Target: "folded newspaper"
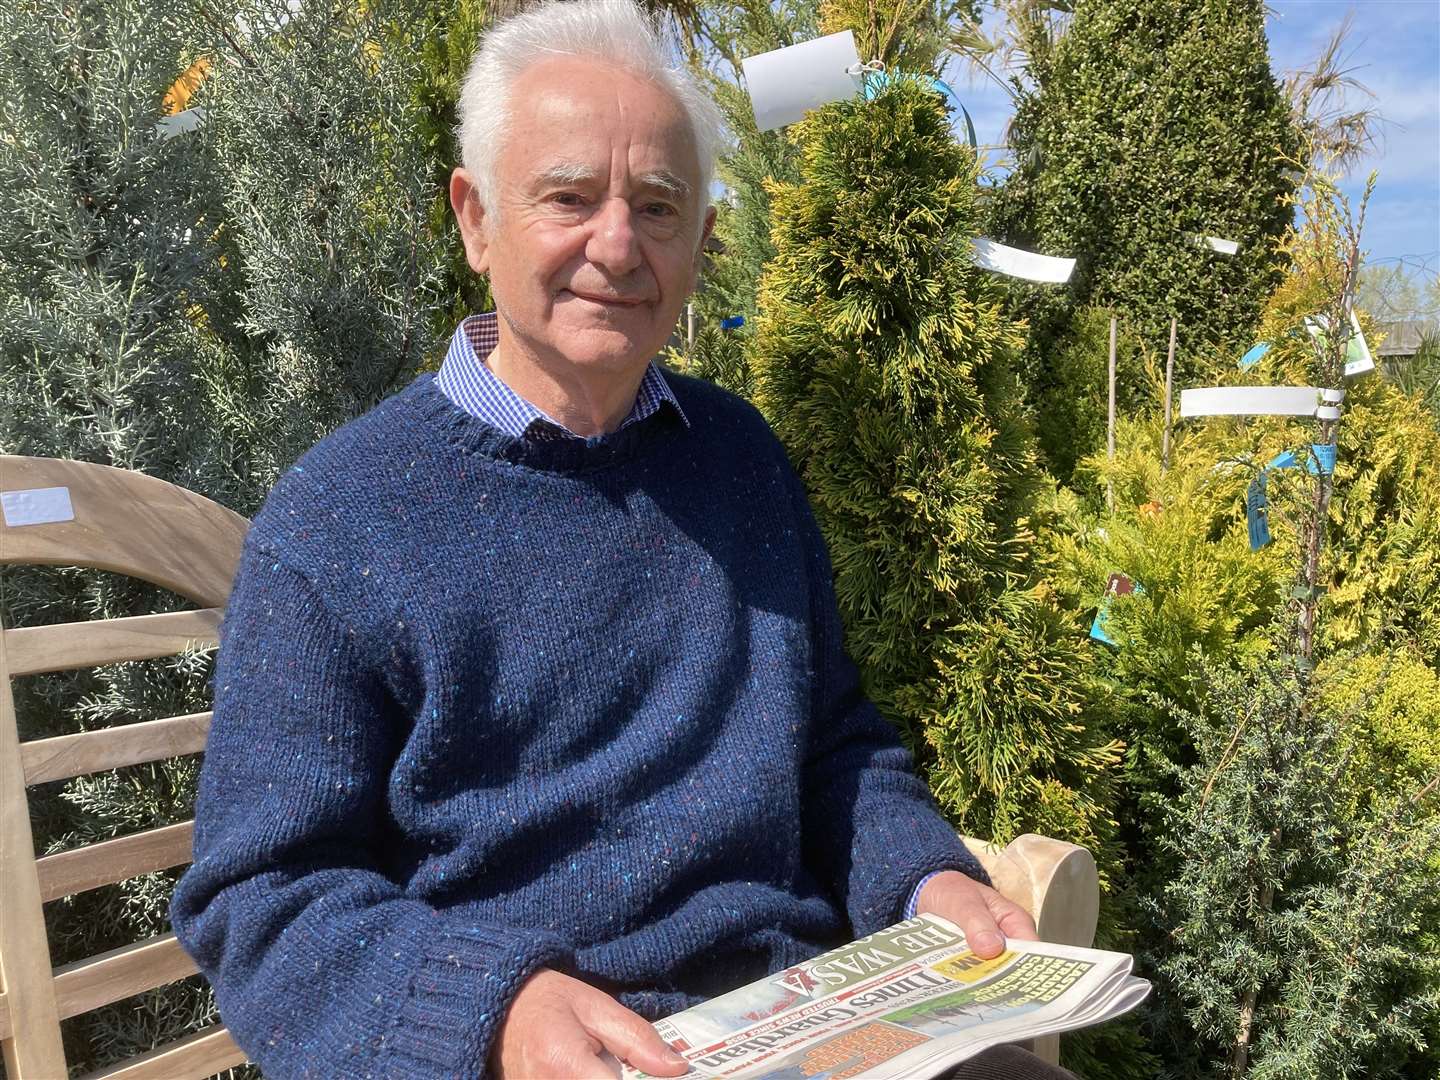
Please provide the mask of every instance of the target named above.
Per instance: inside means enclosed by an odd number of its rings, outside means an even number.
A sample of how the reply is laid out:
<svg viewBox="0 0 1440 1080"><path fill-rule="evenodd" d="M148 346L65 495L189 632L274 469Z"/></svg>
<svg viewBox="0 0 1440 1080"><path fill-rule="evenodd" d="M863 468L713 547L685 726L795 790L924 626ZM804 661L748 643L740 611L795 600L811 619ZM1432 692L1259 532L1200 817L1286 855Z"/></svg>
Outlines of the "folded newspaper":
<svg viewBox="0 0 1440 1080"><path fill-rule="evenodd" d="M969 949L961 930L945 919L929 914L905 921L655 1023L663 1039L689 1061L689 1077L782 1080L877 1080L930 1077L992 1046L1091 1026L1131 1010L1147 996L1151 983L1131 974L1132 958L1125 954L1039 942L1009 941L1000 956L982 960ZM622 1074L630 1080L648 1075L627 1066Z"/></svg>

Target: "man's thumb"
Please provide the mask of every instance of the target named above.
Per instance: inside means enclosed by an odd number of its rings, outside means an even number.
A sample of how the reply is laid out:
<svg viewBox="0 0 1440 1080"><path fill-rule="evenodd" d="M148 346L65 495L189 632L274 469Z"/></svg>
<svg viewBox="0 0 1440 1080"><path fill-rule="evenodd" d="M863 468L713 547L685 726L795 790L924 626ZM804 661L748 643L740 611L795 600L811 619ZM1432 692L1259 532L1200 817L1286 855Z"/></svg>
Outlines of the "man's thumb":
<svg viewBox="0 0 1440 1080"><path fill-rule="evenodd" d="M653 1027L637 1014L611 999L596 1004L591 1016L581 1018L587 1029L611 1054L636 1068L656 1076L679 1076L688 1071L688 1063L662 1040Z"/></svg>

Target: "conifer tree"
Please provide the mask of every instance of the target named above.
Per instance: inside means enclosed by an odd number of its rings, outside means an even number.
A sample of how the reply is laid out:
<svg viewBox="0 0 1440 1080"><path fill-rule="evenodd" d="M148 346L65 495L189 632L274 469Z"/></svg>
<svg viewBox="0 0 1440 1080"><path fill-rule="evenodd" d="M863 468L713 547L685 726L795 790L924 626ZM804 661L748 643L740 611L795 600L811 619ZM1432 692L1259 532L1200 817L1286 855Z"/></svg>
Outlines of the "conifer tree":
<svg viewBox="0 0 1440 1080"><path fill-rule="evenodd" d="M769 184L799 181L799 149L785 129L758 132L748 94L743 90L743 59L808 40L817 35L821 0L718 0L701 8L697 23L700 36L692 45L694 63L720 107L735 138L734 149L719 160L717 174L724 187L715 230L719 250L710 256L695 304L700 326L696 342L679 361L686 369L748 397L752 392L746 358L753 332L759 280L763 266L776 253L770 236L772 217ZM896 38L891 51L924 49L918 65L928 68L936 59L947 29L958 19L977 17L975 0L935 0L907 5L903 18L894 21ZM738 316L744 323L727 331L721 324Z"/></svg>
<svg viewBox="0 0 1440 1080"><path fill-rule="evenodd" d="M774 256L761 278L756 335L747 356L756 401L785 445L803 481L831 555L848 650L860 669L865 691L909 743L941 806L963 830L1001 841L1029 829L1087 845L1107 880L1115 873L1111 787L1120 749L1105 730L1105 691L1090 678L1083 634L1074 617L1057 609L1033 553L1042 480L1013 365L1025 328L1008 317L999 288L969 258L977 227L975 154L955 139L950 118L929 77L935 53L911 58L909 75L891 65L888 84L871 101L851 100L820 109L789 133L801 150L800 181L772 186ZM1135 1026L1121 1022L1066 1040L1067 1062L1087 1075L1140 1079L1153 1071ZM864 56L881 36L858 5L828 8L825 30L855 27ZM1114 895L1104 894L1101 943L1123 946Z"/></svg>
<svg viewBox="0 0 1440 1080"><path fill-rule="evenodd" d="M1369 1075L1384 1076L1387 1054L1407 1076L1431 1076L1439 1043L1440 943L1433 932L1434 856L1427 868L1413 839L1432 834L1440 805L1433 796L1407 806L1440 768L1435 591L1440 552L1440 437L1418 397L1371 373L1348 383L1322 565L1329 580L1315 639L1314 708L1291 717L1282 709L1299 677L1287 668L1280 619L1293 626L1299 517L1314 494L1313 478L1288 470L1270 474L1272 543L1251 551L1246 526L1246 490L1259 465L1314 438L1315 423L1260 419L1180 425L1167 470L1160 469L1161 419L1155 412L1121 424L1114 464L1100 451L1082 462L1075 479L1095 489L1113 483L1117 510L1105 514L1062 490L1043 540L1062 601L1090 615L1110 573L1122 570L1145 589L1108 607L1108 631L1117 646L1094 651L1095 674L1110 683L1114 730L1127 743L1126 782L1114 807L1128 851L1129 887L1153 903L1153 915L1137 922L1142 968L1168 967L1153 1004L1158 1043L1177 1075L1202 1075L1227 1054L1185 1018L1203 999L1208 1019L1239 1012L1240 993L1221 1003L1217 979L1230 991L1236 972L1269 963L1270 981L1258 1001L1260 1028L1299 1054L1321 1054L1325 1043L1306 1032L1365 1031L1350 1044ZM1245 833L1233 819L1275 821L1296 814L1281 836L1288 856L1314 874L1405 876L1385 892L1385 909L1352 908L1404 942L1376 949L1385 967L1366 966L1369 1000L1402 1006L1410 1017L1396 1027L1356 1013L1340 996L1308 998L1303 1018L1282 1022L1279 1001L1312 984L1342 982L1313 941L1287 961L1277 940L1236 942L1229 904L1252 891L1251 874L1277 874L1283 860L1235 850ZM1283 244L1295 262L1267 307L1260 336L1275 343L1249 382L1316 382L1310 335L1289 333L1336 291L1337 246L1321 256L1308 229ZM1276 917L1256 918L1245 932L1312 933L1281 893ZM1337 919L1349 892L1333 878L1304 886ZM1289 745L1327 727L1324 746L1278 761L1262 743ZM1351 861L1315 849L1327 829ZM1215 949L1249 958L1221 976ZM1377 852L1369 829L1393 834L1392 850ZM1340 1065L1290 1073L1279 1069L1274 1075L1340 1075ZM1280 779L1277 767L1299 771L1311 789ZM1419 1030L1431 1051L1405 1046ZM1253 694L1269 704L1236 706Z"/></svg>
<svg viewBox="0 0 1440 1080"><path fill-rule="evenodd" d="M801 181L772 186L775 255L762 276L756 337L750 359L758 401L803 478L830 551L849 646L873 700L919 751L941 804L966 827L1001 840L1030 827L1099 847L1108 837L1107 780L1115 754L1086 697L1080 642L1037 585L1029 526L1039 479L1012 363L1024 330L1005 315L1001 299L966 255L976 229L974 153L954 140L945 110L927 77L936 54L920 46L904 58L916 75L896 73L873 101L843 101L814 113L792 133L802 151ZM895 62L878 44L892 28L872 24L864 4L827 8L825 29L855 28L862 50Z"/></svg>
<svg viewBox="0 0 1440 1080"><path fill-rule="evenodd" d="M1079 259L1067 289L1018 289L1033 332L1024 367L1033 402L1086 450L1095 445L1100 431L1070 412L1076 397L1094 393L1055 365L1057 357L1081 348L1104 368L1104 341L1086 332L1082 309L1096 307L1112 311L1155 352L1165 349L1171 316L1179 320L1177 386L1193 385L1199 375L1250 346L1264 300L1278 283L1276 248L1290 217L1285 198L1295 187L1287 161L1298 153L1298 135L1280 87L1271 75L1260 0L1078 0L1071 23L1052 48L1037 50L1030 59L1029 83L1017 82L1018 104L1010 133L1017 168L1000 191L992 226L999 237L1020 247ZM1238 241L1238 254L1222 255L1196 243L1204 235ZM1134 380L1121 384L1121 406L1133 405Z"/></svg>
<svg viewBox="0 0 1440 1080"><path fill-rule="evenodd" d="M753 394L746 357L755 326L757 290L763 266L773 255L769 183L798 181L798 148L783 130L757 131L749 97L740 85L745 58L814 38L818 15L818 0L785 0L773 5L763 0L726 0L705 5L700 14L701 39L692 46L692 65L719 106L736 143L717 163L717 177L725 191L716 203L715 250L708 256L700 290L693 300L699 324L695 343L670 359L688 372L715 382L747 398ZM744 321L738 326L726 322L737 317Z"/></svg>
<svg viewBox="0 0 1440 1080"><path fill-rule="evenodd" d="M1183 773L1180 798L1167 814L1173 827L1164 844L1180 871L1164 887L1159 907L1170 934L1155 959L1166 1053L1177 1075L1186 1077L1343 1078L1408 1076L1440 1021L1440 955L1427 951L1426 937L1439 915L1440 869L1433 856L1440 843L1440 814L1435 811L1440 772L1396 795L1382 776L1358 775L1349 767L1346 739L1354 718L1316 698L1315 675L1291 652L1239 670L1204 670L1204 715L1192 715L1186 724L1198 747L1197 762ZM1345 798L1347 790L1364 793L1358 805Z"/></svg>
<svg viewBox="0 0 1440 1080"><path fill-rule="evenodd" d="M1174 709L1194 743L1193 759L1179 773L1178 795L1163 816L1162 848L1175 872L1156 895L1161 1030L1174 1038L1168 1050L1181 1075L1283 1077L1405 1075L1440 1024L1440 964L1432 934L1440 888L1440 773L1420 747L1432 728L1417 740L1395 722L1395 691L1408 693L1411 706L1424 707L1435 677L1419 657L1424 637L1394 604L1403 594L1391 587L1383 617L1366 620L1355 595L1332 604L1326 590L1347 569L1385 588L1386 569L1355 556L1370 540L1344 536L1344 524L1381 525L1390 511L1359 470L1326 467L1345 419L1300 422L1258 421L1253 427L1288 442L1296 458L1316 465L1270 481L1270 515L1294 543L1286 559L1288 598L1279 600L1265 648L1247 660L1201 663L1196 710ZM1325 175L1313 174L1302 205L1304 225L1287 245L1294 267L1271 307L1276 338L1312 311L1342 330L1318 339L1285 334L1265 362L1267 380L1342 387L1350 300L1360 259L1358 218ZM1331 518L1331 498L1339 491L1351 502L1371 503L1373 514ZM1340 651L1320 616L1349 612L1353 621ZM1394 456L1366 445L1356 454L1395 470ZM1378 665L1378 678L1357 693L1353 674ZM1393 663L1409 674L1404 691L1386 684Z"/></svg>
<svg viewBox="0 0 1440 1080"><path fill-rule="evenodd" d="M251 516L281 471L320 436L405 383L428 351L442 258L425 226L434 167L419 141L415 53L394 44L396 29L423 25L410 0L376 0L361 10L316 4L292 13L284 0L158 4L145 0L21 0L0 7L0 93L10 130L0 142L0 378L0 452L81 459L147 472L204 494ZM208 709L211 652L18 680L16 706L25 739ZM30 793L41 852L190 818L198 760L187 758L82 777ZM63 568L6 568L0 590L0 620L9 626L120 617L190 606L177 596L121 576ZM212 999L196 979L69 1020L63 1033L72 1064L97 1068L213 1021ZM172 873L161 872L57 902L46 908L54 960L61 964L165 931ZM207 110L196 128L166 117L167 90L181 73L209 70L185 105Z"/></svg>
<svg viewBox="0 0 1440 1080"><path fill-rule="evenodd" d="M196 4L193 24L214 60L214 73L201 88L200 103L209 110L201 133L222 199L219 234L224 270L205 299L209 350L200 370L217 374L206 386L220 445L212 457L244 467L247 492L265 492L301 451L345 421L363 413L408 382L435 349L451 299L441 295L451 254L428 219L437 197L433 129L417 88L424 70L420 45L433 32L423 0L371 0L363 6L310 4L291 15L285 0L214 0ZM251 32L243 38L231 29L237 20ZM228 379L244 387L237 401Z"/></svg>
<svg viewBox="0 0 1440 1080"><path fill-rule="evenodd" d="M192 482L205 434L188 413L198 391L194 363L200 333L189 312L218 253L209 236L219 203L199 142L157 131L164 92L188 65L183 24L173 13L143 0L79 3L19 0L0 9L0 93L10 130L0 144L0 358L0 452L78 458ZM149 661L16 681L16 704L22 739L205 709L206 657L194 655L167 662ZM196 770L193 758L76 779L30 795L39 853L188 818ZM8 626L83 620L173 608L177 599L118 576L65 569L4 568L0 620ZM47 908L53 959L58 965L164 932L168 877L154 874L62 900ZM84 1015L64 1025L64 1039L71 1062L93 1066L141 1051L204 1021L214 1012L202 987L187 985Z"/></svg>

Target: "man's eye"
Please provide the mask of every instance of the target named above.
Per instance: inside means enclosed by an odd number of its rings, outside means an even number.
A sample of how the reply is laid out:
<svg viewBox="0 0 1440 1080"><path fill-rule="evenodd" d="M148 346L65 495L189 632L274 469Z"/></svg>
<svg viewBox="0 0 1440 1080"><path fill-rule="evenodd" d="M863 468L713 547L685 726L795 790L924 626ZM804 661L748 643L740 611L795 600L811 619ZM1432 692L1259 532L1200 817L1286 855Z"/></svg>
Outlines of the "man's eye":
<svg viewBox="0 0 1440 1080"><path fill-rule="evenodd" d="M645 205L645 213L650 216L663 217L675 215L676 211L675 208L666 203L653 203Z"/></svg>
<svg viewBox="0 0 1440 1080"><path fill-rule="evenodd" d="M555 194L551 197L552 201L559 205L566 207L577 207L583 204L583 199L578 193L570 192L561 192Z"/></svg>

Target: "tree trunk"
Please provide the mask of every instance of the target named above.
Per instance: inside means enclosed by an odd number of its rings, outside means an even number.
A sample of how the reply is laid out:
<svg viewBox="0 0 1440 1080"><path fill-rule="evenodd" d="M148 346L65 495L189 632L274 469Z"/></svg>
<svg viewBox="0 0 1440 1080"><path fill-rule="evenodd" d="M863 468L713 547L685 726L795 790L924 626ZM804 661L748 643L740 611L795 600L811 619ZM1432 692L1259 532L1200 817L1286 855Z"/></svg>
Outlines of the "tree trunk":
<svg viewBox="0 0 1440 1080"><path fill-rule="evenodd" d="M492 25L496 24L518 13L532 4L536 0L489 0L488 6L489 20Z"/></svg>

